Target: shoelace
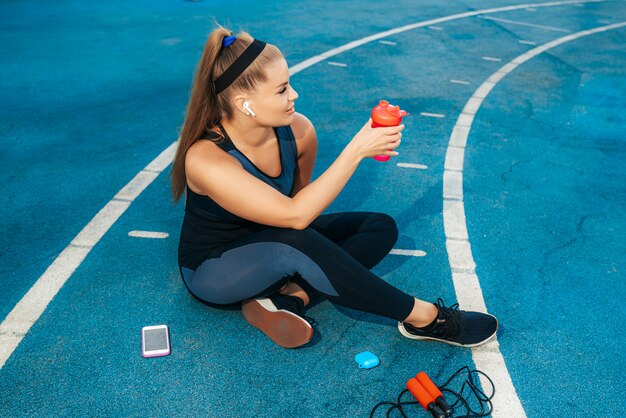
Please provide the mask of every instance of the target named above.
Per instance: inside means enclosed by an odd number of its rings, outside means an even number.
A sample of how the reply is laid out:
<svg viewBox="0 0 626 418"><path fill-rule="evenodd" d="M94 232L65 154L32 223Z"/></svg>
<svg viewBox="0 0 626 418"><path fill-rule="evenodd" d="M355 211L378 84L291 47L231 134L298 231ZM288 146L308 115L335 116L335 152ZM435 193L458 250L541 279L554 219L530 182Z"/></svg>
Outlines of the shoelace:
<svg viewBox="0 0 626 418"><path fill-rule="evenodd" d="M441 326L443 330L441 330L443 338L447 339L458 335L460 330L463 326L460 320L460 315L458 302L448 307L446 307L442 299L438 297L436 305L439 311L439 312L443 314L446 320Z"/></svg>

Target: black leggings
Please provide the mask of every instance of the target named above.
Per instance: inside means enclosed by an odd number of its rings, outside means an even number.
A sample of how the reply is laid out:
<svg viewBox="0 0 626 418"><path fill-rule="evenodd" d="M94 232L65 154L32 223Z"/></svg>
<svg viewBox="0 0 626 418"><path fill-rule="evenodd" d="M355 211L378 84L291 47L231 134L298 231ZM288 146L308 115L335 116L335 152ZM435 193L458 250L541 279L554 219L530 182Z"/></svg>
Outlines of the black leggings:
<svg viewBox="0 0 626 418"><path fill-rule="evenodd" d="M190 292L200 299L212 304L225 305L257 297L267 296L276 292L290 280L302 285L305 289L310 286L329 300L340 305L402 321L408 317L414 305L414 298L390 285L369 270L379 263L389 252L397 241L398 233L395 221L389 215L367 212L346 212L319 216L311 225L303 230L270 227L230 243L219 257L207 259L195 271L181 267L181 273ZM290 275L297 277L304 282L293 279Z"/></svg>

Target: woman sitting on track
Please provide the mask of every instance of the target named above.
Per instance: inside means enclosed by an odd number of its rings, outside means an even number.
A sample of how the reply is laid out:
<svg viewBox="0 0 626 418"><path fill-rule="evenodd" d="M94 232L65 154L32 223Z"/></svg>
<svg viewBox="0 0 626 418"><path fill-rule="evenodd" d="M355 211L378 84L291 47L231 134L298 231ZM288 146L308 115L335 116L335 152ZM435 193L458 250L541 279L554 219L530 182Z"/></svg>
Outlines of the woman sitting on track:
<svg viewBox="0 0 626 418"><path fill-rule="evenodd" d="M457 304L447 308L440 298L435 304L419 300L390 285L369 271L389 253L399 236L396 224L390 216L381 213L353 212L320 215L340 193L362 160L377 155L396 155L404 127L370 128L371 120L352 138L329 168L315 182L310 182L317 151L315 128L306 117L295 112L294 103L299 96L290 85L287 62L275 46L253 39L244 31L233 37L230 31L220 27L210 34L198 67L171 174L173 195L176 202L186 193L185 215L180 238L178 259L182 278L191 293L208 304L225 305L241 302L244 318L282 347L297 347L307 343L313 336L313 328L302 312L314 292L337 304L397 320L401 335L414 339L431 339L462 346L475 346L489 340L497 331L497 318L484 313L459 311Z"/></svg>

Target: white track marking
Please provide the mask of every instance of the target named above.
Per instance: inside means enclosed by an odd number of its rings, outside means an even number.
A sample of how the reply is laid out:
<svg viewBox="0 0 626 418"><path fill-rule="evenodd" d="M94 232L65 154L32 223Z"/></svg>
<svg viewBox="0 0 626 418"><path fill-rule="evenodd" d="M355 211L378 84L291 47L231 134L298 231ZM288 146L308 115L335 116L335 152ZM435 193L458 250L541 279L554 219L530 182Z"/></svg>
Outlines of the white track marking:
<svg viewBox="0 0 626 418"><path fill-rule="evenodd" d="M462 113L466 114L467 115L475 115L479 108L481 104L482 100L477 98L471 98L464 107L462 111Z"/></svg>
<svg viewBox="0 0 626 418"><path fill-rule="evenodd" d="M332 62L329 61L327 64L332 66L343 67L347 67L347 64L344 63Z"/></svg>
<svg viewBox="0 0 626 418"><path fill-rule="evenodd" d="M464 203L458 200L444 199L443 206L443 213L444 219L448 218L450 222L444 223L444 230L445 234L448 239L464 240L468 240L468 235L466 225L466 221L464 207Z"/></svg>
<svg viewBox="0 0 626 418"><path fill-rule="evenodd" d="M469 127L461 126L456 125L453 129L450 139L449 146L455 147L459 147L463 148L466 146L466 142L469 132Z"/></svg>
<svg viewBox="0 0 626 418"><path fill-rule="evenodd" d="M521 40L517 41L521 44L529 45L534 46L536 45L536 43L531 41L523 40Z"/></svg>
<svg viewBox="0 0 626 418"><path fill-rule="evenodd" d="M395 42L383 40L381 40L378 42L385 45L389 45L394 46L398 44Z"/></svg>
<svg viewBox="0 0 626 418"><path fill-rule="evenodd" d="M65 248L26 294L11 311L0 325L0 367L3 365L47 306L51 299L50 294L55 295L82 262L92 248L70 245ZM112 208L108 203L99 214L106 210L114 210L120 215L124 209Z"/></svg>
<svg viewBox="0 0 626 418"><path fill-rule="evenodd" d="M60 254L33 286L7 316L0 325L0 370L50 302L84 259L93 247L74 246L71 242ZM534 3L479 10L451 15L400 27L359 39L306 60L290 68L289 73L293 75L331 57L371 42L417 28L479 15L510 11L532 7L548 7L561 6L582 3L602 3L610 0L572 0L541 3ZM167 167L173 159L177 143L175 142L165 150L142 171L153 171L159 173ZM103 211L115 212L121 210L120 216L130 205L131 201L113 199L99 212L96 217ZM115 216L105 215L109 220ZM142 190L150 184L148 182ZM90 222L83 231L92 223Z"/></svg>
<svg viewBox="0 0 626 418"><path fill-rule="evenodd" d="M512 20L505 19L486 16L478 16L483 19L506 23L530 27L538 28L546 30L561 32L566 33L571 33L572 31L570 30L559 28L541 25L534 24L525 22L521 22Z"/></svg>
<svg viewBox="0 0 626 418"><path fill-rule="evenodd" d="M520 65L546 51L567 42L586 36L626 26L626 21L615 24L579 32L552 41L528 51L514 59L494 73L477 89L464 108L451 135L446 155L444 168L443 191L444 208L443 213L448 255L458 302L463 309L487 312L479 280L475 272L476 266L471 252L463 200L462 174L464 153L468 135L476 112L495 84ZM491 377L497 390L498 395L493 399L493 417L526 417L525 413L514 388L496 338L492 341L471 350L476 367ZM488 382L481 376L483 388L489 387Z"/></svg>
<svg viewBox="0 0 626 418"><path fill-rule="evenodd" d="M422 112L420 112L420 115L425 117L440 118L444 118L445 116L446 115L436 113Z"/></svg>
<svg viewBox="0 0 626 418"><path fill-rule="evenodd" d="M148 171L144 169L138 173L134 179L132 180L125 186L115 195L114 199L127 201L131 202L150 184L158 177L159 173L152 171Z"/></svg>
<svg viewBox="0 0 626 418"><path fill-rule="evenodd" d="M501 62L501 58L492 57L488 56L483 56L482 59L486 61L499 62Z"/></svg>
<svg viewBox="0 0 626 418"><path fill-rule="evenodd" d="M148 231L143 231L133 230L128 233L128 236L133 237L142 238L163 239L169 237L169 234L164 232Z"/></svg>
<svg viewBox="0 0 626 418"><path fill-rule="evenodd" d="M470 83L469 81L459 80L451 79L450 82L456 84L469 85Z"/></svg>
<svg viewBox="0 0 626 418"><path fill-rule="evenodd" d="M428 166L419 164L407 163L398 163L397 165L398 167L409 168L425 170L428 169Z"/></svg>
<svg viewBox="0 0 626 418"><path fill-rule="evenodd" d="M392 249L389 254L400 255L418 257L422 257L426 256L426 252L419 250L414 250L396 249Z"/></svg>
<svg viewBox="0 0 626 418"><path fill-rule="evenodd" d="M156 178L159 172L164 170L173 158L178 142L174 142L118 192L116 196L104 206L59 255L32 287L11 311L0 325L0 370L20 342L40 316L54 297L95 245L117 220L128 208L133 200Z"/></svg>
<svg viewBox="0 0 626 418"><path fill-rule="evenodd" d="M442 27L434 26L428 26L428 30L429 29L437 31L442 31L443 29Z"/></svg>
<svg viewBox="0 0 626 418"><path fill-rule="evenodd" d="M308 59L290 68L290 75L294 75L301 71L314 65L331 57L358 47L373 41L378 40L392 36L396 34L423 27L474 16L524 9L530 7L538 8L570 5L581 3L595 3L606 2L610 0L572 0L570 1L562 1L539 3L531 3L466 12L416 23L396 28L365 37L348 43Z"/></svg>
<svg viewBox="0 0 626 418"><path fill-rule="evenodd" d="M464 148L453 147L449 147L447 156L446 156L444 169L452 171L463 171L464 157Z"/></svg>

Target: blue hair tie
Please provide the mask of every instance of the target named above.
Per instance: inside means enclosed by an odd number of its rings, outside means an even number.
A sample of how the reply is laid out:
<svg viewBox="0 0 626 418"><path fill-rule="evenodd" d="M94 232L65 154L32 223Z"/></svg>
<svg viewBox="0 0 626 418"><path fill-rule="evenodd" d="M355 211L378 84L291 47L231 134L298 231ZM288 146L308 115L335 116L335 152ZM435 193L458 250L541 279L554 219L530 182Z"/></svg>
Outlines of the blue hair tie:
<svg viewBox="0 0 626 418"><path fill-rule="evenodd" d="M236 36L227 36L229 37L225 37L222 42L222 47L226 47L232 44L237 38Z"/></svg>

